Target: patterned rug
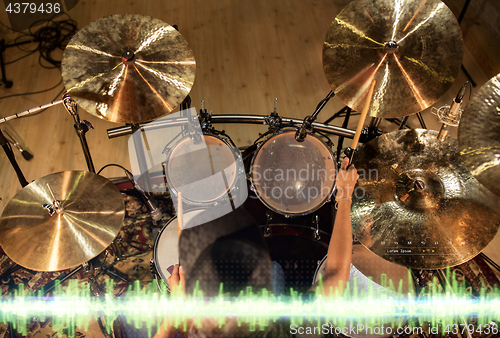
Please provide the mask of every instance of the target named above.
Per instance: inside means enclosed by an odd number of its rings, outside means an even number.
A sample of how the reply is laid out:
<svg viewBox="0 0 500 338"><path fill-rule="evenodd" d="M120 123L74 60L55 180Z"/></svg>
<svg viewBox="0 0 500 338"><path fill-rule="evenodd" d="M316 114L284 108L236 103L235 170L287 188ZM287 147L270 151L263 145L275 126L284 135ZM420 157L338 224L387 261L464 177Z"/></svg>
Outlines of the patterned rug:
<svg viewBox="0 0 500 338"><path fill-rule="evenodd" d="M152 254L154 229L148 210L140 201L133 190L129 190L127 185L118 186L125 201L126 214L124 223L115 241L102 253L96 258L102 265L133 282L139 280L142 286L147 286L152 279L150 268L150 261ZM0 248L0 287L3 296L17 289L19 284L23 284L26 291L37 291L43 287L47 289L55 279L62 277L71 270L55 272L35 272L19 267L12 273L8 272L16 267L15 263L6 256ZM486 291L490 292L496 287L500 287L500 283L491 269L483 259L479 256L452 269L460 283L464 282L473 296L479 297L482 284L486 287ZM38 318L34 318L26 328L24 335L19 328L15 334L16 338L26 337L33 338L68 337L67 333L59 327L52 324L50 320L42 321ZM93 320L86 331L78 327L75 332L75 337L109 338L115 336L106 334L101 322ZM168 193L154 195L163 213L163 220L158 224L165 224L175 213L170 197ZM427 271L417 276L418 282L422 287L431 286L435 283L437 275L431 271ZM113 278L115 296L122 293L129 287L127 283L117 278ZM77 279L82 286L86 286L88 280L80 270L71 279ZM10 337L7 325L3 324L0 328L0 338L6 338ZM106 279L111 277L101 272L95 274L99 283L104 285ZM458 337L454 334L444 335L440 333L428 337ZM473 334L473 337L496 337L491 334L487 335ZM401 335L400 337L419 337L417 336ZM474 324L474 317L469 321Z"/></svg>
<svg viewBox="0 0 500 338"><path fill-rule="evenodd" d="M123 225L114 242L102 253L96 259L104 266L133 282L139 280L142 286L147 286L151 281L150 260L152 256L153 240L153 225L147 209L135 194L134 190L119 187L125 202L126 215ZM58 277L62 277L72 270L66 270L55 272L35 272L18 266L0 249L0 273L2 277L0 284L2 295L7 295L17 289L19 284L23 284L25 291L37 291L44 287L45 291ZM42 322L35 317L31 324L27 326L25 335L16 332L15 338L25 337L32 338L62 337L67 337L67 333L52 325L50 319ZM175 213L168 193L155 196L164 216L159 224L165 224ZM105 338L106 336L97 321L93 320L86 331L78 327L74 336L79 338L88 337ZM129 284L117 278L113 278L114 282L114 294L118 295L125 291ZM89 281L81 270L70 279L76 279L84 288ZM106 279L111 278L107 274L100 272L94 274L99 284L104 285ZM0 326L0 338L6 338L11 337L6 324ZM6 275L13 268L18 270ZM62 284L63 288L68 282Z"/></svg>

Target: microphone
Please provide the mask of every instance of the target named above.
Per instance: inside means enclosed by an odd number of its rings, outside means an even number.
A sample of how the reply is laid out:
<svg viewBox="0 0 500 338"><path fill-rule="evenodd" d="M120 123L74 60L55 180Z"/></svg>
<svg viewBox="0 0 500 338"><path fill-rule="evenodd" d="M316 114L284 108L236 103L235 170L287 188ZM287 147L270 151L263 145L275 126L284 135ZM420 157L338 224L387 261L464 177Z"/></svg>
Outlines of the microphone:
<svg viewBox="0 0 500 338"><path fill-rule="evenodd" d="M150 197L135 180L133 176L127 171L126 170L126 175L133 185L133 186L139 194L142 201L143 201L147 208L150 214L154 224L156 225L156 223L162 219L162 213L153 198Z"/></svg>
<svg viewBox="0 0 500 338"><path fill-rule="evenodd" d="M311 125L314 120L312 116L306 116L306 117L303 122L299 129L296 131L295 138L297 142L303 142L307 134L307 130L311 128Z"/></svg>
<svg viewBox="0 0 500 338"><path fill-rule="evenodd" d="M461 108L463 99L467 86L470 83L467 81L461 88L452 102L451 106L446 105L438 109L433 108L432 112L438 116L439 120L443 123L437 138L438 140L443 141L448 134L450 126L458 126L461 116L462 112Z"/></svg>

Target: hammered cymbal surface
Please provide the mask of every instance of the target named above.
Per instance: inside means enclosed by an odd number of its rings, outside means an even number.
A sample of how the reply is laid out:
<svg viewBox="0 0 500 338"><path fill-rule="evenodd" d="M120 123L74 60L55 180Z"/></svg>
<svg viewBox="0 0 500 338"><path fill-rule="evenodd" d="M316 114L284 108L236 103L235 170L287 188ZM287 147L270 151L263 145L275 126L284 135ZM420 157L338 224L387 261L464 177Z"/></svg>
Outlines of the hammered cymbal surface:
<svg viewBox="0 0 500 338"><path fill-rule="evenodd" d="M66 89L78 105L93 115L108 121L122 123L138 123L150 121L170 113L180 104L189 93L194 83L196 66L194 55L187 42L175 28L155 18L137 14L117 14L102 18L87 25L75 35L65 49L62 62L62 76Z"/></svg>
<svg viewBox="0 0 500 338"><path fill-rule="evenodd" d="M95 257L111 244L120 230L125 214L124 200L116 186L103 177L90 172L74 171L65 171L46 176L36 180L20 190L6 206L0 219L0 244L8 257L18 264L29 269L39 271L56 271L75 267ZM60 202L63 209L60 213L56 212L51 216L43 205L51 205L54 201L46 185L48 183L56 199Z"/></svg>
<svg viewBox="0 0 500 338"><path fill-rule="evenodd" d="M460 264L472 258L481 252L495 236L500 225L500 198L493 194L474 178L463 164L458 153L458 140L449 136L442 142L437 140L438 131L418 129L392 132L381 136L365 144L355 153L353 162L360 173L358 184L351 212L353 235L366 247L384 259L410 268L423 269L438 269Z"/></svg>
<svg viewBox="0 0 500 338"><path fill-rule="evenodd" d="M348 106L357 111L362 110L370 84L376 81L370 112L371 117L387 118L402 117L422 111L440 99L451 86L457 77L463 58L463 42L460 27L453 13L444 3L438 0L415 1L411 0L353 0L336 17L326 35L323 50L323 67L328 82L338 98Z"/></svg>
<svg viewBox="0 0 500 338"><path fill-rule="evenodd" d="M498 74L481 87L478 92L474 95L462 114L458 131L458 135L460 154L465 165L476 179L487 188L498 196L500 196L500 74Z"/></svg>

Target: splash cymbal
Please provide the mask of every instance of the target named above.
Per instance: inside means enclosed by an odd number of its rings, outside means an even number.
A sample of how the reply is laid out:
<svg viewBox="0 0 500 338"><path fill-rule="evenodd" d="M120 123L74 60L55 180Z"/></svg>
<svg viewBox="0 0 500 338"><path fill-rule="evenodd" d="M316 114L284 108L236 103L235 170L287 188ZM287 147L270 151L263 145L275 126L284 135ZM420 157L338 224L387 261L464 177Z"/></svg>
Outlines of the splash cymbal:
<svg viewBox="0 0 500 338"><path fill-rule="evenodd" d="M422 111L438 100L450 87L458 74L463 56L463 45L460 27L454 15L444 3L438 0L415 1L405 0L354 0L341 11L333 21L325 39L323 50L323 63L325 75L332 89L342 102L357 111L361 111L363 106L369 85L375 80L376 84L371 105L370 116L384 118L402 117Z"/></svg>
<svg viewBox="0 0 500 338"><path fill-rule="evenodd" d="M405 130L385 134L367 143L355 153L353 162L360 173L360 179L356 190L351 213L353 234L366 247L384 259L410 268L425 269L438 269L460 264L474 257L493 239L500 225L500 199L480 184L469 172L463 164L458 153L458 141L449 135L443 142L437 140L438 132L430 130Z"/></svg>
<svg viewBox="0 0 500 338"><path fill-rule="evenodd" d="M35 271L56 271L75 267L95 257L110 245L120 230L125 214L125 208L123 198L115 185L101 176L89 172L73 171L66 171L49 175L36 180L20 190L6 206L0 219L0 244L8 256L18 264ZM54 203L53 194L59 204Z"/></svg>
<svg viewBox="0 0 500 338"><path fill-rule="evenodd" d="M137 123L150 121L172 112L184 99L189 93L193 85L195 76L195 62L194 55L186 41L176 29L161 21L152 17L135 14L117 14L102 18L87 25L74 36L66 47L62 62L62 75L67 91L80 106L91 114L108 121L123 123Z"/></svg>
<svg viewBox="0 0 500 338"><path fill-rule="evenodd" d="M462 114L458 131L458 135L460 154L465 165L477 180L495 194L500 196L500 74L498 74L481 87L479 91L474 95Z"/></svg>

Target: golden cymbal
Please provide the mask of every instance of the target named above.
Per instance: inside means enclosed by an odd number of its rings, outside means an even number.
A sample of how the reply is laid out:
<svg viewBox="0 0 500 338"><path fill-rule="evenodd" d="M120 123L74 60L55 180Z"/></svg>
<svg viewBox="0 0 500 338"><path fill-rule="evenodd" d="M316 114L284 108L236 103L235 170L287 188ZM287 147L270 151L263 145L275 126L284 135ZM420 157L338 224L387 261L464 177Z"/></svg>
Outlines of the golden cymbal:
<svg viewBox="0 0 500 338"><path fill-rule="evenodd" d="M425 269L437 269L460 264L474 257L493 239L500 225L500 198L493 194L479 183L464 166L458 153L458 141L449 135L443 142L437 140L438 131L420 129L391 132L383 135L365 144L355 153L353 161L360 175L351 212L353 234L359 241L373 252L387 260L410 268Z"/></svg>
<svg viewBox="0 0 500 338"><path fill-rule="evenodd" d="M75 35L65 49L62 62L62 75L67 91L80 106L91 114L111 122L128 123L138 123L152 120L172 112L190 92L194 82L196 68L194 55L187 42L176 29L157 19L139 14L117 14L102 18L87 25Z"/></svg>
<svg viewBox="0 0 500 338"><path fill-rule="evenodd" d="M6 206L0 219L0 244L8 256L19 265L38 271L56 271L75 267L93 258L109 246L120 230L125 214L125 208L123 198L115 185L101 176L89 172L73 171L64 171L40 178L20 190ZM54 204L54 197L59 202Z"/></svg>
<svg viewBox="0 0 500 338"><path fill-rule="evenodd" d="M465 165L477 180L496 195L500 196L500 74L498 74L481 87L466 107L462 115L458 131L458 135L460 154Z"/></svg>
<svg viewBox="0 0 500 338"><path fill-rule="evenodd" d="M402 117L422 111L438 100L450 87L458 74L463 56L463 44L461 31L455 16L445 4L438 0L415 1L411 0L353 0L334 19L325 39L323 50L323 63L325 75L332 89L342 102L357 111L361 111L370 85L374 79L376 84L371 105L370 116L384 118Z"/></svg>

